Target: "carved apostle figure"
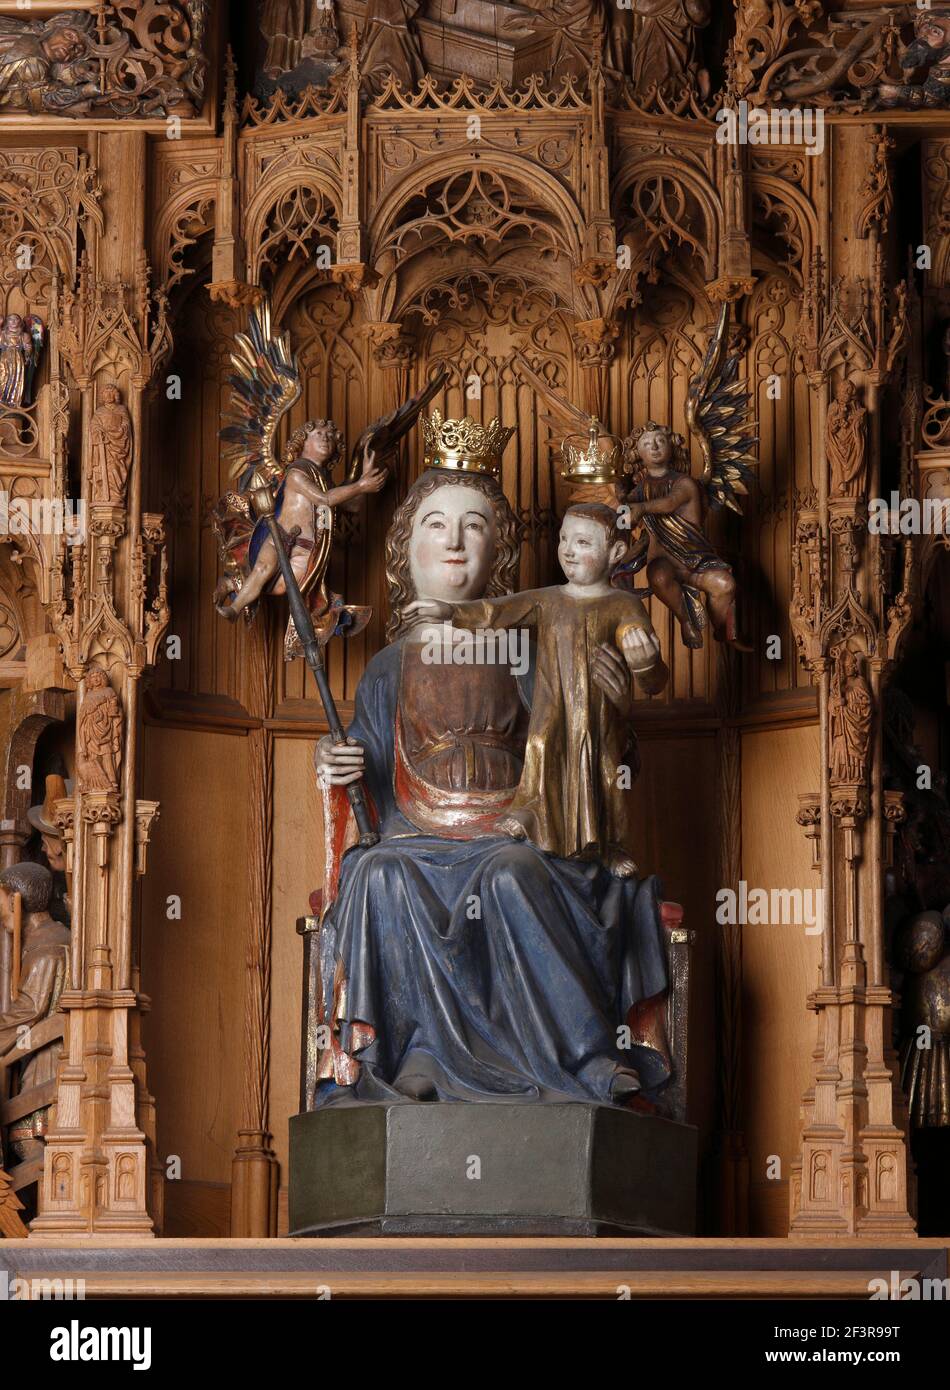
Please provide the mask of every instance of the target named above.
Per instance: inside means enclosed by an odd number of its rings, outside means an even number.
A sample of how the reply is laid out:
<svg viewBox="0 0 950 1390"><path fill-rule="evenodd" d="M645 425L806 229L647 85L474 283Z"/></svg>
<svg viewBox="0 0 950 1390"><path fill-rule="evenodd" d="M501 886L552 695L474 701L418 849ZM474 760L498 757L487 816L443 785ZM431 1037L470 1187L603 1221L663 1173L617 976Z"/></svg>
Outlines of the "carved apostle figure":
<svg viewBox="0 0 950 1390"><path fill-rule="evenodd" d="M604 0L558 0L554 5L542 0L528 0L526 8L536 12L530 19L515 17L505 22L501 28L510 33L529 33L552 39L548 71L552 78L561 79L565 77L585 78L596 59L604 60L607 34ZM629 21L629 12L624 17Z"/></svg>
<svg viewBox="0 0 950 1390"><path fill-rule="evenodd" d="M86 691L79 716L77 742L77 766L81 791L118 791L118 772L122 750L122 709L118 696L109 683L107 674L102 668L93 667L86 676Z"/></svg>
<svg viewBox="0 0 950 1390"><path fill-rule="evenodd" d="M131 462L132 446L132 422L117 385L109 384L104 387L102 401L91 418L91 455L90 502L124 505L127 479Z"/></svg>
<svg viewBox="0 0 950 1390"><path fill-rule="evenodd" d="M367 84L374 91L381 91L390 74L399 81L404 89L412 89L423 75L421 56L413 21L419 7L419 0L368 0L360 56L360 66Z"/></svg>
<svg viewBox="0 0 950 1390"><path fill-rule="evenodd" d="M263 67L268 77L274 79L296 67L302 58L302 43L306 31L305 14L308 0L264 0L260 12L260 30L267 44Z"/></svg>
<svg viewBox="0 0 950 1390"><path fill-rule="evenodd" d="M872 695L867 682L861 671L859 653L842 646L836 653L830 704L831 738L831 776L835 783L861 783L866 779L873 709Z"/></svg>
<svg viewBox="0 0 950 1390"><path fill-rule="evenodd" d="M855 498L863 496L866 484L865 451L865 431L866 409L858 402L854 383L843 379L836 387L834 400L827 414L825 433L825 448L831 471L831 493L832 497Z"/></svg>
<svg viewBox="0 0 950 1390"><path fill-rule="evenodd" d="M630 0L629 10L611 7L611 54L614 66L628 74L638 95L659 92L669 93L695 81L700 97L704 99L709 95L710 81L708 71L699 63L696 31L709 23L711 12L710 0Z"/></svg>
<svg viewBox="0 0 950 1390"><path fill-rule="evenodd" d="M72 780L64 779L60 774L50 774L45 777L45 793L42 802L31 806L27 812L27 820L40 837L41 848L52 877L52 887L48 906L51 916L68 927L70 923L71 912L66 871L66 844L63 828L54 821L56 802L72 796L74 788Z"/></svg>
<svg viewBox="0 0 950 1390"><path fill-rule="evenodd" d="M49 1101L47 1084L55 1078L57 1059L62 1047L59 1038L43 1047L31 1048L30 1030L54 1012L68 976L69 930L47 912L52 882L50 872L42 866L24 861L0 872L0 931L14 933L14 895L20 893L22 918L18 989L5 1012L0 1013L0 1068L15 1072L17 1095L26 1103L33 1092L39 1104L15 1120L4 1137L12 1150L23 1162L39 1156L42 1151L42 1137L46 1132Z"/></svg>

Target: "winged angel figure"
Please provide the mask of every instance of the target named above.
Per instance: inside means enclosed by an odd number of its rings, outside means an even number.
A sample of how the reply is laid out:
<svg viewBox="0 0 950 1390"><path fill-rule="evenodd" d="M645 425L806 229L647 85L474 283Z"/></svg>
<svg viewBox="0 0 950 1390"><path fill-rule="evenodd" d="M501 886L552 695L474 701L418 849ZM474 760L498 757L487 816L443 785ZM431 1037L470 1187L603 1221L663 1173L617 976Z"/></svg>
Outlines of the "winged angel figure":
<svg viewBox="0 0 950 1390"><path fill-rule="evenodd" d="M680 623L684 643L691 648L701 648L708 615L716 639L749 651L736 637L736 582L731 567L704 535L704 520L709 509L724 506L741 514L740 496L748 492L757 441L749 414L749 394L738 377L739 353L728 349L728 305L723 305L699 372L690 382L687 401L687 425L699 440L704 462L702 478L691 477L687 440L667 426L650 420L623 440L623 479L619 480L620 520L639 532L610 579L615 587L628 589L641 597L655 595L671 610ZM553 408L586 430L590 418L558 397L522 360L522 367ZM636 588L635 578L645 566L647 585Z"/></svg>
<svg viewBox="0 0 950 1390"><path fill-rule="evenodd" d="M275 447L278 425L300 396L302 388L299 366L290 349L288 335L274 329L266 300L251 313L247 334L237 333L231 359L232 412L219 435L228 447L233 485L211 513L225 572L214 593L215 608L225 619L252 621L261 596L286 592L275 546L264 518L255 519L251 493L264 482L275 489L275 512L279 532L303 597L308 603L318 640L324 644L333 634L354 634L367 625L372 609L345 603L326 587L325 576L332 545L335 507L355 504L363 494L379 492L388 479L388 468L381 466L414 423L423 407L442 386L444 377L433 378L422 391L364 430L354 447L344 483L333 485L333 470L344 456L344 437L332 419L310 420L292 432L279 459ZM284 649L288 660L303 653L291 621Z"/></svg>

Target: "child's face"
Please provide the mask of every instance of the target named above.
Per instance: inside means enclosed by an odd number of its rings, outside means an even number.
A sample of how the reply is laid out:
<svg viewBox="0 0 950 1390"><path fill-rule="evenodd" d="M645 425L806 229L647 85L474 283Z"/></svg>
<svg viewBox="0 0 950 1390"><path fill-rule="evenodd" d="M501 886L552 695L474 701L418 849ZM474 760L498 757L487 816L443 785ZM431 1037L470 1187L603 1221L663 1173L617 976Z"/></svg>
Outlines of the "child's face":
<svg viewBox="0 0 950 1390"><path fill-rule="evenodd" d="M562 569L570 582L583 587L597 583L606 578L610 567L610 551L605 527L594 519L569 513L563 520L559 537L558 558Z"/></svg>
<svg viewBox="0 0 950 1390"><path fill-rule="evenodd" d="M640 437L637 444L637 453L641 460L648 466L659 466L669 463L671 456L671 441L669 436L664 430L644 432Z"/></svg>
<svg viewBox="0 0 950 1390"><path fill-rule="evenodd" d="M310 458L318 462L325 462L333 455L335 444L335 434L329 427L319 426L310 432L306 440L307 453Z"/></svg>

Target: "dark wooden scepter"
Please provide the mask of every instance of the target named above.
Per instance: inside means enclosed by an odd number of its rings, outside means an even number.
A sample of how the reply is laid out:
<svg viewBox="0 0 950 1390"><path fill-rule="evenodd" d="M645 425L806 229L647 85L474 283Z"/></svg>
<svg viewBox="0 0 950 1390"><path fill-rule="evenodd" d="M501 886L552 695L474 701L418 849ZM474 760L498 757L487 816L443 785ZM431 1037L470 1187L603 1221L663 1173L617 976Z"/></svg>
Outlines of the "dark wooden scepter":
<svg viewBox="0 0 950 1390"><path fill-rule="evenodd" d="M314 677L328 722L331 737L336 745L346 745L346 737L327 677L322 647L317 639L311 618L283 543L276 518L274 497L269 485L261 481L258 475L251 487L251 498L255 515L266 520L271 539L275 547L281 572L285 583L292 619L303 648L307 663ZM363 782L359 781L347 785L346 789L359 831L359 844L364 847L375 845L381 837L372 825Z"/></svg>

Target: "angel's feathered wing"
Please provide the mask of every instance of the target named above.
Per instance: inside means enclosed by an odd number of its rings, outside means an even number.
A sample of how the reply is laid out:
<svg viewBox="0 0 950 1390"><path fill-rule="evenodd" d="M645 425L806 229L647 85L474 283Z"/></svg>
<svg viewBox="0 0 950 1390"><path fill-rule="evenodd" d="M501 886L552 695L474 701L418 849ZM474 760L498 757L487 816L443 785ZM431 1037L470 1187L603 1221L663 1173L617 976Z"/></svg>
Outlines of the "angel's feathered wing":
<svg viewBox="0 0 950 1390"><path fill-rule="evenodd" d="M749 410L750 395L738 378L739 352L728 350L728 304L723 304L715 330L708 344L699 373L690 382L686 409L688 426L699 438L704 460L703 482L710 504L742 512L739 496L747 493L755 460L753 450L758 441Z"/></svg>
<svg viewBox="0 0 950 1390"><path fill-rule="evenodd" d="M351 481L361 473L364 450L367 444L372 448L377 466L381 464L413 426L421 412L442 388L449 376L448 371L443 370L431 378L422 390L366 428L359 437L352 451L348 477Z"/></svg>
<svg viewBox="0 0 950 1390"><path fill-rule="evenodd" d="M226 454L230 462L229 476L236 481L236 490L241 493L249 486L254 471L258 469L271 478L280 470L274 451L274 443L279 422L301 394L301 381L297 363L290 349L288 334L273 331L269 304L266 300L251 312L247 333L236 334L231 359L235 371L227 378L232 388L231 411L219 436L227 446Z"/></svg>

